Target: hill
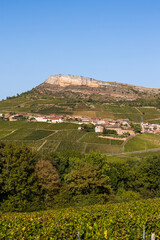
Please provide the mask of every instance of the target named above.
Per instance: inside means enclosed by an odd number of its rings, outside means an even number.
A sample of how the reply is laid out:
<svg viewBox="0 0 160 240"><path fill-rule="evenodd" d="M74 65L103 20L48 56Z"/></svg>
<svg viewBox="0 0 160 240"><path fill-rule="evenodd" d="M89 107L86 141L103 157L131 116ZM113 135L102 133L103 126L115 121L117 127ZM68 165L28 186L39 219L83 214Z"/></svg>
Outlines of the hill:
<svg viewBox="0 0 160 240"><path fill-rule="evenodd" d="M152 120L159 121L160 117L159 107L160 109L160 89L140 87L127 84L112 82L106 82L97 80L90 78L81 77L69 75L55 75L49 77L46 81L29 91L21 94L17 96L9 97L5 100L0 101L0 112L7 113L7 112L26 113L51 114L76 115L80 115L92 117L111 118L116 119L123 118L127 118L132 121L140 121L143 115L144 120L148 121Z"/></svg>
<svg viewBox="0 0 160 240"><path fill-rule="evenodd" d="M153 88L148 88L125 84L114 82L108 82L92 79L94 78L88 78L80 76L66 75L57 75L51 76L43 83L34 89L39 94L48 94L53 96L66 97L76 99L78 94L78 96L83 99L93 100L110 101L112 102L125 100L130 101L134 101L138 99L147 99L159 97L160 95L159 89Z"/></svg>

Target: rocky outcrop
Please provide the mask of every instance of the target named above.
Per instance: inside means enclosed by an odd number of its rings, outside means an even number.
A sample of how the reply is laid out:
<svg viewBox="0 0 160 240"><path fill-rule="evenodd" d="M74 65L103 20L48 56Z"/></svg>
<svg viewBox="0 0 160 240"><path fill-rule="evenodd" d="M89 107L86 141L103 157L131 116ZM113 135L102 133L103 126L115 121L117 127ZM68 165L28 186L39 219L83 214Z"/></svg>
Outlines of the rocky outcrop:
<svg viewBox="0 0 160 240"><path fill-rule="evenodd" d="M67 75L60 74L58 75L51 75L44 83L55 85L63 87L72 86L80 86L97 87L104 87L124 88L128 88L139 91L140 92L150 92L159 93L159 89L155 88L150 88L137 86L128 84L113 82L108 82L104 81L96 80L92 78L89 78L81 76Z"/></svg>
<svg viewBox="0 0 160 240"><path fill-rule="evenodd" d="M67 75L63 75L59 74L61 75L54 75L49 77L45 82L46 83L56 85L60 85L58 86L65 87L70 85L83 86L81 85L92 87L96 87L109 85L109 83L101 81L96 80L91 78L88 78L80 76Z"/></svg>
<svg viewBox="0 0 160 240"><path fill-rule="evenodd" d="M44 82L35 88L38 93L44 94L48 94L54 96L62 96L66 98L72 98L78 95L85 98L90 96L94 99L100 99L102 100L107 99L107 101L115 101L124 100L133 101L139 98L147 99L151 98L160 97L160 93L159 89L153 88L149 88L136 86L122 83L112 82L108 82L97 80L90 78L80 76L66 75L58 74L60 75L52 75Z"/></svg>

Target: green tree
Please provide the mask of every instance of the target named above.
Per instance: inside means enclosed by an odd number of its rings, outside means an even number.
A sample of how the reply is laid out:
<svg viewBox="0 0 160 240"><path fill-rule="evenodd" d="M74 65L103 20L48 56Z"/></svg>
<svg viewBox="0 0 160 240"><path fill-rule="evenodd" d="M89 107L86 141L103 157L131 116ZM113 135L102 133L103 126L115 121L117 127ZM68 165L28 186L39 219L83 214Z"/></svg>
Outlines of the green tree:
<svg viewBox="0 0 160 240"><path fill-rule="evenodd" d="M22 147L17 147L12 144L9 144L0 150L1 159L0 186L0 193L2 197L1 200L1 210L12 211L16 210L21 211L29 211L41 208L41 192L37 185L37 179L34 171L36 162L36 156L31 150L24 146Z"/></svg>
<svg viewBox="0 0 160 240"><path fill-rule="evenodd" d="M131 123L130 125L131 127L135 132L136 133L140 133L142 129L140 124L135 124Z"/></svg>
<svg viewBox="0 0 160 240"><path fill-rule="evenodd" d="M92 196L97 197L103 201L108 201L109 198L112 192L109 183L109 177L102 174L102 170L97 166L90 163L84 163L84 166L78 166L65 176L66 189L73 199L78 199L74 197L77 196L87 196L89 200L90 196Z"/></svg>
<svg viewBox="0 0 160 240"><path fill-rule="evenodd" d="M142 196L149 197L160 196L160 156L153 156L153 157L143 160L141 164L137 167L136 174L136 179L135 184L137 191L139 191L144 195Z"/></svg>
<svg viewBox="0 0 160 240"><path fill-rule="evenodd" d="M90 123L86 124L83 124L81 125L83 129L87 132L94 132L95 126L94 124Z"/></svg>
<svg viewBox="0 0 160 240"><path fill-rule="evenodd" d="M36 165L35 170L38 179L38 183L41 188L43 192L44 202L45 207L47 206L51 206L53 202L54 198L54 194L55 196L58 192L60 188L60 179L58 174L56 170L53 166L50 161L46 160L39 160Z"/></svg>
<svg viewBox="0 0 160 240"><path fill-rule="evenodd" d="M119 162L114 162L109 164L109 170L107 172L108 176L110 177L111 185L114 191L117 192L119 188L123 188L125 190L133 189L134 188L134 184L135 174L134 170L127 162L123 163Z"/></svg>

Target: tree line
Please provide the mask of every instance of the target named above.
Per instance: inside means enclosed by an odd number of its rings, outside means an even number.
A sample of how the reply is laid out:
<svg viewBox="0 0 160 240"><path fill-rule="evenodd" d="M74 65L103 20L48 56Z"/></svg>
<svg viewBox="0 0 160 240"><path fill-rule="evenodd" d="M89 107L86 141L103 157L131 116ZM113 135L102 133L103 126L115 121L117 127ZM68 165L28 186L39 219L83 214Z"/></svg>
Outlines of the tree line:
<svg viewBox="0 0 160 240"><path fill-rule="evenodd" d="M124 161L110 161L108 157L97 152L91 152L87 154L83 154L78 152L54 153L38 153L23 145L18 147L14 144L8 144L0 143L0 211L28 211L41 210L56 207L81 206L95 204L102 204L109 201L113 202L128 201L143 198L151 198L160 196L160 155L154 156L140 160L133 160L129 159Z"/></svg>

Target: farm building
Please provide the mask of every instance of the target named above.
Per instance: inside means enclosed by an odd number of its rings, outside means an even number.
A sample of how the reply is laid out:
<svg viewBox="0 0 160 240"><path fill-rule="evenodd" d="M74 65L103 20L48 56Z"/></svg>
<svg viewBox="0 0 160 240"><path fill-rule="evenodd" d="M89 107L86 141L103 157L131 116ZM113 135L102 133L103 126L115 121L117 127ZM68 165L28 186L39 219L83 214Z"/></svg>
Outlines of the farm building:
<svg viewBox="0 0 160 240"><path fill-rule="evenodd" d="M96 133L101 132L102 133L104 129L105 128L101 125L97 125L95 128L95 132L98 132Z"/></svg>

